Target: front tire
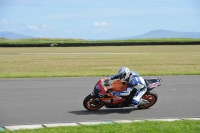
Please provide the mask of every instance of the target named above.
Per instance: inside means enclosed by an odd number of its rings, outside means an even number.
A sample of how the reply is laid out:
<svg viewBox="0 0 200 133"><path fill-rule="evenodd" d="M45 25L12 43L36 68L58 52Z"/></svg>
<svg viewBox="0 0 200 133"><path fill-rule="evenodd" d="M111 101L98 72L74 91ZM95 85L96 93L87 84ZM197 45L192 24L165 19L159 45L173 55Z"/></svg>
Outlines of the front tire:
<svg viewBox="0 0 200 133"><path fill-rule="evenodd" d="M104 102L100 100L101 99L94 97L96 96L92 96L90 93L84 100L83 102L83 106L88 110L91 111L95 111L103 107L104 106Z"/></svg>
<svg viewBox="0 0 200 133"><path fill-rule="evenodd" d="M137 107L140 109L146 109L152 106L157 102L158 96L156 92L152 90L147 92L142 96L142 99L144 99L148 101L149 103L145 105L138 105Z"/></svg>

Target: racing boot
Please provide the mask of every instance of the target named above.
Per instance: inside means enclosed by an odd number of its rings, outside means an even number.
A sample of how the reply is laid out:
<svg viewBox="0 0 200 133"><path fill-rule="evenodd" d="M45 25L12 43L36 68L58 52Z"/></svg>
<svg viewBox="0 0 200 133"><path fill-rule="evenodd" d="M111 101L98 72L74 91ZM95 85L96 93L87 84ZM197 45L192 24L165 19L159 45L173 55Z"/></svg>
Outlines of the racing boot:
<svg viewBox="0 0 200 133"><path fill-rule="evenodd" d="M138 105L146 106L144 105L149 104L149 101L141 98Z"/></svg>

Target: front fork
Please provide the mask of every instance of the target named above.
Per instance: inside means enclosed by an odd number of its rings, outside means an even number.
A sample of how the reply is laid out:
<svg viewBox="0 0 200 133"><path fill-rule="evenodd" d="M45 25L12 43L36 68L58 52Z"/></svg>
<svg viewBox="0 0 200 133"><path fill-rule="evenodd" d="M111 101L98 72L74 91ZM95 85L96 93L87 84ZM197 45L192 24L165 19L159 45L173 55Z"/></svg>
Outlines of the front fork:
<svg viewBox="0 0 200 133"><path fill-rule="evenodd" d="M91 96L95 96L95 93L93 92L90 93Z"/></svg>
<svg viewBox="0 0 200 133"><path fill-rule="evenodd" d="M91 92L90 95L95 97L95 101L100 101L100 95L95 94L95 92Z"/></svg>

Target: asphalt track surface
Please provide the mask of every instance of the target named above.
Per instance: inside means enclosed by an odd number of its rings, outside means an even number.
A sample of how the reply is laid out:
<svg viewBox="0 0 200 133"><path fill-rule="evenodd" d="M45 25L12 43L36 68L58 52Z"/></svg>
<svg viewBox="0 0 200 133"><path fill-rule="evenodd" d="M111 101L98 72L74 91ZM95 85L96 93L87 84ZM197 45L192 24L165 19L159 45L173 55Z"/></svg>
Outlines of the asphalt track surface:
<svg viewBox="0 0 200 133"><path fill-rule="evenodd" d="M0 79L0 126L18 125L27 124L47 124L54 123L77 122L93 121L126 120L159 118L183 118L200 117L200 76L159 76L143 77L145 78L158 77L162 79L162 85L159 87L154 89L158 94L159 97L157 103L152 107L148 109L140 110L136 108L131 107L127 108L121 108L113 109L103 108L97 111L87 111L83 106L83 99L92 91L94 86L98 80L103 77L90 77L68 78L46 78L14 79Z"/></svg>

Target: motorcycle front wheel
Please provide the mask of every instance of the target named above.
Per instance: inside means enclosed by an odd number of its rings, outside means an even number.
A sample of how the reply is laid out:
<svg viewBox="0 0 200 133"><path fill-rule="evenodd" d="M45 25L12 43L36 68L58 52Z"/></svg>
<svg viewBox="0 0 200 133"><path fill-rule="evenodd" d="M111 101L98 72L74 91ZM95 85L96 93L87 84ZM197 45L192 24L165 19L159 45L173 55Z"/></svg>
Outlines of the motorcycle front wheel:
<svg viewBox="0 0 200 133"><path fill-rule="evenodd" d="M158 96L156 92L152 90L151 91L147 91L142 97L142 99L144 99L148 101L149 103L145 105L138 105L137 107L140 109L146 109L154 105L156 102L158 98Z"/></svg>
<svg viewBox="0 0 200 133"><path fill-rule="evenodd" d="M83 105L87 110L91 111L95 111L103 107L104 106L104 102L100 100L101 99L94 97L96 96L92 96L90 93L87 97L86 96L83 102Z"/></svg>

